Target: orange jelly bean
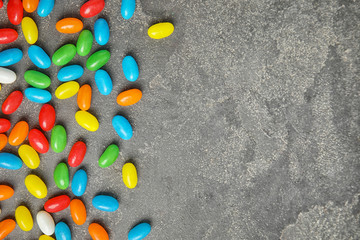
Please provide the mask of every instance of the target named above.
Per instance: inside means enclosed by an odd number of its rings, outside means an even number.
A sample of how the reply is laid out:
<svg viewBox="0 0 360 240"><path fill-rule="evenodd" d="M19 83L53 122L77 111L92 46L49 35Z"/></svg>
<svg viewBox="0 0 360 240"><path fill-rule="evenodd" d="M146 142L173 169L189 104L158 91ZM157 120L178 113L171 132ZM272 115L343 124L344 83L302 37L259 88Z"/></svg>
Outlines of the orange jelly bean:
<svg viewBox="0 0 360 240"><path fill-rule="evenodd" d="M10 145L14 146L18 146L19 145L25 140L27 136L29 131L29 127L28 123L24 121L20 121L14 126L10 133L8 140Z"/></svg>
<svg viewBox="0 0 360 240"><path fill-rule="evenodd" d="M70 203L70 210L71 216L74 222L78 225L82 225L85 223L86 219L86 210L85 206L81 200L77 199L73 199Z"/></svg>
<svg viewBox="0 0 360 240"><path fill-rule="evenodd" d="M131 90L124 91L120 93L117 97L117 103L122 106L127 106L132 105L136 103L142 98L142 94L141 90L137 89L129 89Z"/></svg>
<svg viewBox="0 0 360 240"><path fill-rule="evenodd" d="M23 0L23 7L25 11L30 13L34 12L37 8L39 1L40 0Z"/></svg>
<svg viewBox="0 0 360 240"><path fill-rule="evenodd" d="M88 228L89 233L93 240L109 240L109 237L107 232L106 231L100 224L96 223L91 223Z"/></svg>
<svg viewBox="0 0 360 240"><path fill-rule="evenodd" d="M10 186L4 185L0 185L0 201L6 200L12 197L14 193L13 187L12 189Z"/></svg>
<svg viewBox="0 0 360 240"><path fill-rule="evenodd" d="M56 28L59 32L64 33L70 34L72 33L76 33L82 30L83 26L83 25L82 21L76 18L64 18L56 23Z"/></svg>
<svg viewBox="0 0 360 240"><path fill-rule="evenodd" d="M0 134L0 151L6 146L7 142L7 136L4 134Z"/></svg>
<svg viewBox="0 0 360 240"><path fill-rule="evenodd" d="M78 106L80 109L85 111L89 109L91 105L91 103L92 89L90 85L86 84L79 89L77 97L77 102Z"/></svg>
<svg viewBox="0 0 360 240"><path fill-rule="evenodd" d="M8 235L15 229L16 225L15 221L11 219L6 219L0 222L0 239L3 239Z"/></svg>

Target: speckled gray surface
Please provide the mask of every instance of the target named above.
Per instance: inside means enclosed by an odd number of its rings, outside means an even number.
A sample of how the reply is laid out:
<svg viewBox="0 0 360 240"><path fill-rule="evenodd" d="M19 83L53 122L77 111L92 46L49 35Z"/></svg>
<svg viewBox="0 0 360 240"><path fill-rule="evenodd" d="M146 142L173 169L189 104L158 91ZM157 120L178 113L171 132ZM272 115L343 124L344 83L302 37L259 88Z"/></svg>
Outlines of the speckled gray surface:
<svg viewBox="0 0 360 240"><path fill-rule="evenodd" d="M110 49L112 58L105 68L112 76L114 88L109 96L100 95L94 83L93 74L87 70L79 82L92 84L93 92L91 111L100 120L100 129L95 133L90 133L78 126L73 116L77 110L76 97L61 101L54 98L51 102L57 110L57 123L64 125L68 133L68 144L64 152L56 154L51 150L41 157L41 166L34 171L24 167L17 171L0 170L0 183L7 183L15 187L15 195L11 200L0 202L2 210L0 218L13 217L15 208L21 204L28 205L34 217L46 201L36 199L28 193L23 183L25 176L30 173L38 174L47 183L49 190L48 198L64 192L73 197L70 189L62 191L55 186L52 176L56 164L66 160L72 144L79 139L84 139L89 149L82 166L89 174L88 188L82 199L86 204L88 216L84 226L77 226L73 223L68 209L52 215L56 221L65 220L70 226L74 239L91 239L86 230L90 222L96 221L102 223L110 233L111 239L125 239L130 228L140 221L149 221L153 226L149 239L360 239L360 197L359 128L360 89L359 74L360 2L355 0L339 1L246 0L208 1L158 0L138 1L135 15L129 22L122 19L120 13L120 0L106 2L106 9L99 15L109 21L111 32L111 42L103 48L95 44L93 49ZM62 44L76 42L78 34L60 35L54 28L56 21L64 17L79 16L79 8L84 1L56 1L55 9L48 18L40 18L32 14L40 29L39 45L51 55ZM16 89L24 90L27 86L22 76L27 69L34 69L26 53L28 47L18 25L20 36L16 42L0 48L19 47L25 52L23 60L10 68L16 70L19 77L15 84L4 86L0 93L1 103L10 92ZM31 127L38 127L37 116L41 106L25 99L16 113L6 117L14 124L21 119L27 119ZM120 209L113 213L100 212L91 205L92 197L101 192L115 195L120 202ZM123 142L112 129L111 120L116 113L126 116L134 127L134 138ZM153 40L147 37L147 29L152 23L171 20L175 26L175 32L171 37L161 40ZM138 62L141 71L139 79L133 84L124 79L120 63L126 54L132 54ZM122 152L115 164L107 169L100 169L97 165L98 158L109 143L118 143ZM134 106L120 107L115 103L118 92L132 87L140 88L144 94L142 100ZM122 184L121 166L128 161L134 162L139 172L139 185L132 191ZM8 239L37 239L41 232L36 224L31 232L22 232L18 226ZM55 78L59 67L54 66L44 71L52 77L51 92L61 83ZM0 21L2 27L11 26L6 17L6 8L1 8ZM96 18L84 20L85 28L92 30ZM86 59L78 56L72 62L84 65ZM7 146L4 150L17 153L17 148ZM70 168L71 177L76 169Z"/></svg>

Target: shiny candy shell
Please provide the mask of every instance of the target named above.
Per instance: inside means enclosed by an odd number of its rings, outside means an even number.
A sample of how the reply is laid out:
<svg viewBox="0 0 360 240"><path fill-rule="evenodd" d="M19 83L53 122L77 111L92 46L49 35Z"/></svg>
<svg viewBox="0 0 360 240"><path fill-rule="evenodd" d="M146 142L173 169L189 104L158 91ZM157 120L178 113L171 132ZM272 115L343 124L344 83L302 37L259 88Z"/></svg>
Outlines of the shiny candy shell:
<svg viewBox="0 0 360 240"><path fill-rule="evenodd" d="M23 163L20 158L13 154L9 153L1 152L0 155L0 168L2 168L12 170L17 170L21 168Z"/></svg>
<svg viewBox="0 0 360 240"><path fill-rule="evenodd" d="M6 200L12 197L14 193L14 191L12 187L5 185L0 185L0 201Z"/></svg>
<svg viewBox="0 0 360 240"><path fill-rule="evenodd" d="M55 2L55 0L40 0L37 8L37 12L40 17L45 17L49 15L53 9Z"/></svg>
<svg viewBox="0 0 360 240"><path fill-rule="evenodd" d="M52 97L50 92L46 90L42 89L34 88L27 88L24 92L25 95L30 101L38 103L46 103L50 101Z"/></svg>
<svg viewBox="0 0 360 240"><path fill-rule="evenodd" d="M109 240L109 237L107 232L106 231L100 224L96 223L91 223L88 228L89 233L92 239L93 240Z"/></svg>
<svg viewBox="0 0 360 240"><path fill-rule="evenodd" d="M9 48L11 49L4 50L0 52L0 66L9 66L14 64L18 62L22 59L23 55L22 51L20 49L16 48Z"/></svg>
<svg viewBox="0 0 360 240"><path fill-rule="evenodd" d="M47 186L38 176L31 174L26 177L24 182L26 187L31 194L37 198L41 199L46 197L47 193Z"/></svg>
<svg viewBox="0 0 360 240"><path fill-rule="evenodd" d="M85 110L85 111L89 109L91 105L92 89L90 85L86 84L82 85L84 86L81 86L78 92L77 98L77 102L78 106L81 110Z"/></svg>
<svg viewBox="0 0 360 240"><path fill-rule="evenodd" d="M80 87L78 83L75 81L70 81L65 83L64 83L59 86L55 91L55 96L59 99L66 99L71 97L75 95L78 91Z"/></svg>
<svg viewBox="0 0 360 240"><path fill-rule="evenodd" d="M76 225L82 225L85 223L86 219L86 210L85 206L81 200L77 199L73 199L70 203L70 210L71 216Z"/></svg>
<svg viewBox="0 0 360 240"><path fill-rule="evenodd" d="M75 167L79 166L82 162L85 156L87 148L85 143L81 141L77 141L72 147L69 154L68 158L68 162L69 166L74 167Z"/></svg>
<svg viewBox="0 0 360 240"><path fill-rule="evenodd" d="M21 25L24 37L29 44L35 44L38 39L38 29L36 24L32 18L28 17L24 17L22 20Z"/></svg>
<svg viewBox="0 0 360 240"><path fill-rule="evenodd" d="M24 144L20 146L18 150L18 154L25 164L25 165L31 169L35 169L39 166L40 162L40 159L38 154L35 150L35 149L30 146L26 144Z"/></svg>
<svg viewBox="0 0 360 240"><path fill-rule="evenodd" d="M93 42L93 36L90 30L83 30L80 34L77 41L76 48L78 55L83 56L85 56L89 54L91 50Z"/></svg>
<svg viewBox="0 0 360 240"><path fill-rule="evenodd" d="M135 60L132 56L127 56L123 59L122 63L122 67L125 78L129 81L133 82L137 80L139 76L139 69L137 64Z"/></svg>
<svg viewBox="0 0 360 240"><path fill-rule="evenodd" d="M145 238L150 232L151 231L151 227L150 224L146 223L140 223L131 229L128 234L128 240L141 240Z"/></svg>
<svg viewBox="0 0 360 240"><path fill-rule="evenodd" d="M0 134L0 152L7 144L7 136L4 134Z"/></svg>
<svg viewBox="0 0 360 240"><path fill-rule="evenodd" d="M99 91L102 95L109 95L111 92L113 88L113 86L111 78L107 72L104 70L100 69L96 71L95 76L95 80L97 87Z"/></svg>
<svg viewBox="0 0 360 240"><path fill-rule="evenodd" d="M0 239L3 239L8 235L15 229L16 225L15 221L12 219L6 219L0 222Z"/></svg>
<svg viewBox="0 0 360 240"><path fill-rule="evenodd" d="M45 74L41 72L33 70L29 70L24 73L24 78L27 83L36 88L43 89L44 89L50 86L51 82L51 79Z"/></svg>
<svg viewBox="0 0 360 240"><path fill-rule="evenodd" d="M58 153L62 152L65 148L67 143L67 135L66 131L64 127L60 125L57 125L53 127L51 134L51 139L50 144L51 142L51 148L52 148L54 152Z"/></svg>
<svg viewBox="0 0 360 240"><path fill-rule="evenodd" d="M119 204L117 200L114 197L106 195L98 195L94 197L92 201L92 205L97 209L103 211L109 212L113 212L117 210L119 208Z"/></svg>
<svg viewBox="0 0 360 240"><path fill-rule="evenodd" d="M77 112L76 111L75 118L76 120L79 125L85 129L92 132L97 131L99 127L99 123L95 116L86 111L81 110Z"/></svg>
<svg viewBox="0 0 360 240"><path fill-rule="evenodd" d="M86 67L91 71L95 71L99 69L106 64L109 60L111 55L109 51L107 50L99 50L91 55L88 59L86 63Z"/></svg>
<svg viewBox="0 0 360 240"><path fill-rule="evenodd" d="M77 170L73 177L72 181L71 186L72 191L75 196L81 196L85 193L87 185L87 180L88 180L86 172L82 169L78 169L80 170Z"/></svg>
<svg viewBox="0 0 360 240"><path fill-rule="evenodd" d="M56 23L56 28L59 32L68 34L75 33L76 33L82 30L83 26L83 25L82 21L76 18L64 18Z"/></svg>
<svg viewBox="0 0 360 240"><path fill-rule="evenodd" d="M15 81L17 77L16 73L15 72L11 70L6 68L0 67L0 83L5 84L10 84L14 82L15 82Z"/></svg>
<svg viewBox="0 0 360 240"><path fill-rule="evenodd" d="M94 34L96 42L100 45L104 45L108 43L110 37L110 33L109 26L106 20L102 18L100 18L95 22L94 27Z"/></svg>
<svg viewBox="0 0 360 240"><path fill-rule="evenodd" d="M15 213L15 218L18 226L24 231L30 231L33 227L33 219L31 214L28 208L24 206L20 206L16 208Z"/></svg>
<svg viewBox="0 0 360 240"><path fill-rule="evenodd" d="M23 0L23 7L25 11L31 13L35 11L38 5L39 1L40 0Z"/></svg>
<svg viewBox="0 0 360 240"><path fill-rule="evenodd" d="M56 50L52 57L52 61L55 65L60 66L64 65L68 63L75 57L76 53L76 49L75 45L71 44L66 44Z"/></svg>
<svg viewBox="0 0 360 240"><path fill-rule="evenodd" d="M137 171L135 165L131 163L127 163L123 166L122 171L122 173L123 181L126 186L127 187L131 189L136 187L138 179L137 176Z"/></svg>
<svg viewBox="0 0 360 240"><path fill-rule="evenodd" d="M133 135L133 130L129 122L125 117L118 115L113 118L112 123L113 127L117 133L122 139L127 140L131 139Z"/></svg>
<svg viewBox="0 0 360 240"><path fill-rule="evenodd" d="M36 217L37 223L41 231L46 235L52 235L55 231L55 225L54 221L52 217L48 212L44 211L39 211Z"/></svg>
<svg viewBox="0 0 360 240"><path fill-rule="evenodd" d="M9 94L9 95L5 100L2 105L2 112L5 114L10 114L16 111L21 104L23 99L23 95L21 91L13 91L13 92ZM1 75L1 70L0 73Z"/></svg>
<svg viewBox="0 0 360 240"><path fill-rule="evenodd" d="M57 77L60 81L65 82L77 79L81 77L83 75L84 71L83 67L79 65L71 65L64 67L58 71Z"/></svg>
<svg viewBox="0 0 360 240"><path fill-rule="evenodd" d="M39 238L39 240L56 240L50 236L45 235L41 235Z"/></svg>
<svg viewBox="0 0 360 240"><path fill-rule="evenodd" d="M0 133L3 133L7 131L11 128L11 124L9 120L4 118L0 118Z"/></svg>
<svg viewBox="0 0 360 240"><path fill-rule="evenodd" d="M132 105L138 102L142 98L142 94L141 90L137 89L130 89L120 93L117 97L117 103L122 106L127 106Z"/></svg>
<svg viewBox="0 0 360 240"><path fill-rule="evenodd" d="M20 24L22 20L23 16L23 6L21 0L9 0L7 6L7 13L9 21L13 24L16 25Z"/></svg>
<svg viewBox="0 0 360 240"><path fill-rule="evenodd" d="M71 232L69 227L66 223L62 222L60 222L56 224L55 229L55 235L57 240L71 240Z"/></svg>
<svg viewBox="0 0 360 240"><path fill-rule="evenodd" d="M135 11L136 4L135 0L122 0L121 7L121 14L123 18L127 20L130 19L133 15Z"/></svg>
<svg viewBox="0 0 360 240"><path fill-rule="evenodd" d="M56 113L54 107L49 104L44 104L41 109L39 115L39 124L43 131L50 131L53 127L55 123L56 117Z"/></svg>
<svg viewBox="0 0 360 240"><path fill-rule="evenodd" d="M13 42L18 38L18 34L16 30L9 28L3 28L1 29L0 30L0 44L5 44Z"/></svg>
<svg viewBox="0 0 360 240"><path fill-rule="evenodd" d="M89 18L94 16L100 13L103 9L105 5L105 1L103 0L89 0L81 6L80 11L80 15L85 18Z"/></svg>
<svg viewBox="0 0 360 240"><path fill-rule="evenodd" d="M48 54L40 47L36 45L33 45L28 48L28 55L31 61L38 67L42 69L44 69L49 68L51 64L51 60Z"/></svg>
<svg viewBox="0 0 360 240"><path fill-rule="evenodd" d="M98 164L101 168L105 168L111 166L116 160L119 154L119 147L116 145L114 144L110 144L112 145L109 145L99 159Z"/></svg>
<svg viewBox="0 0 360 240"><path fill-rule="evenodd" d="M61 196L54 197L46 201L44 205L44 209L48 212L52 213L61 211L67 208L70 204L70 197L66 195L59 195Z"/></svg>
<svg viewBox="0 0 360 240"><path fill-rule="evenodd" d="M67 165L64 163L59 163L56 167L54 171L54 180L57 187L63 190L65 190L69 185L69 171Z"/></svg>
<svg viewBox="0 0 360 240"><path fill-rule="evenodd" d="M172 23L168 22L161 22L163 23L158 23L151 26L148 30L148 36L154 39L160 39L165 38L169 36L173 33L174 29L174 27Z"/></svg>
<svg viewBox="0 0 360 240"><path fill-rule="evenodd" d="M29 142L29 144L38 152L43 154L49 151L49 143L47 139L43 133L40 130L36 129L31 129L28 136Z"/></svg>
<svg viewBox="0 0 360 240"><path fill-rule="evenodd" d="M13 146L17 146L21 144L26 138L28 134L29 130L29 126L27 122L23 121L19 121L19 122L15 124L15 125L11 131L8 138L9 144Z"/></svg>

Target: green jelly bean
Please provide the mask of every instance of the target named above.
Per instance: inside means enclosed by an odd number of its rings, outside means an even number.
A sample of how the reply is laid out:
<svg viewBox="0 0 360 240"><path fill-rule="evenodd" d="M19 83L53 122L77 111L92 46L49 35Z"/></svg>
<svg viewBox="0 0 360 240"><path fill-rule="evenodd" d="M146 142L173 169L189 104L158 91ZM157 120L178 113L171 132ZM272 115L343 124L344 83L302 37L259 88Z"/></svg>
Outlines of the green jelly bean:
<svg viewBox="0 0 360 240"><path fill-rule="evenodd" d="M113 144L109 145L101 156L98 162L98 163L101 168L105 168L111 166L116 160L119 154L119 150L120 151L117 145Z"/></svg>
<svg viewBox="0 0 360 240"><path fill-rule="evenodd" d="M95 71L99 69L103 66L109 61L110 57L110 52L106 50L99 50L91 55L88 59L86 63L86 67L91 71Z"/></svg>
<svg viewBox="0 0 360 240"><path fill-rule="evenodd" d="M75 45L71 44L67 44L65 45L64 45L55 51L55 52L52 57L52 61L55 65L60 66L62 66L68 63L75 57L76 53L76 49Z"/></svg>
<svg viewBox="0 0 360 240"><path fill-rule="evenodd" d="M36 88L43 89L44 89L50 86L51 82L51 79L46 75L45 74L38 71L33 70L29 70L24 73L24 78L27 83Z"/></svg>
<svg viewBox="0 0 360 240"><path fill-rule="evenodd" d="M85 56L89 54L91 50L93 42L93 36L90 30L83 30L80 34L77 41L77 45L76 46L78 55L83 56Z"/></svg>
<svg viewBox="0 0 360 240"><path fill-rule="evenodd" d="M58 153L62 152L65 148L67 143L67 138L66 131L64 127L60 125L57 125L53 127L51 134L51 148L52 148L54 152Z"/></svg>
<svg viewBox="0 0 360 240"><path fill-rule="evenodd" d="M69 185L69 171L67 165L64 163L59 163L56 167L54 171L54 180L57 187L63 190L67 188Z"/></svg>

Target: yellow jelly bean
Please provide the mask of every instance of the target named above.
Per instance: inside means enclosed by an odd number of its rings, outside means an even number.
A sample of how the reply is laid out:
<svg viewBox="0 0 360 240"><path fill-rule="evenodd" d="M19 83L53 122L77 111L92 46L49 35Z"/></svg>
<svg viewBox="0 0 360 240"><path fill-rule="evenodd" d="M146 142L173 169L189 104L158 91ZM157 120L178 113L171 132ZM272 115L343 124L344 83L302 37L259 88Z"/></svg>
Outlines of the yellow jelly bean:
<svg viewBox="0 0 360 240"><path fill-rule="evenodd" d="M37 198L41 199L46 197L47 193L47 187L45 184L38 176L30 174L25 179L25 185L28 190L31 194Z"/></svg>
<svg viewBox="0 0 360 240"><path fill-rule="evenodd" d="M1 83L0 85L0 92L1 90Z"/></svg>
<svg viewBox="0 0 360 240"><path fill-rule="evenodd" d="M24 144L20 146L18 150L18 153L20 157L25 164L27 166L31 169L35 169L39 166L40 162L40 159L38 154L35 149L30 146L26 144Z"/></svg>
<svg viewBox="0 0 360 240"><path fill-rule="evenodd" d="M80 84L75 81L71 81L64 83L59 86L56 90L55 92L55 96L59 99L65 99L69 98L73 96L78 92L80 87L79 85Z"/></svg>
<svg viewBox="0 0 360 240"><path fill-rule="evenodd" d="M135 166L131 163L127 163L123 166L122 171L122 173L123 181L126 186L127 187L131 189L136 187L138 179L137 176L137 171Z"/></svg>
<svg viewBox="0 0 360 240"><path fill-rule="evenodd" d="M76 120L79 125L89 131L93 131L91 132L97 131L99 127L99 123L96 117L86 111L81 110L77 112L76 111L75 118Z"/></svg>
<svg viewBox="0 0 360 240"><path fill-rule="evenodd" d="M16 208L15 214L15 218L18 225L23 231L30 231L33 227L33 219L31 214L28 208L24 206L20 206Z"/></svg>
<svg viewBox="0 0 360 240"><path fill-rule="evenodd" d="M165 38L169 36L173 33L174 29L174 27L172 23L168 22L162 22L164 23L159 23L152 25L148 30L148 36L154 39L160 39Z"/></svg>
<svg viewBox="0 0 360 240"><path fill-rule="evenodd" d="M26 40L29 44L35 44L38 39L38 29L36 24L33 19L32 19L29 17L24 17L22 20L21 25L24 36Z"/></svg>
<svg viewBox="0 0 360 240"><path fill-rule="evenodd" d="M49 236L45 235L41 235L39 238L39 240L55 240L55 239Z"/></svg>

